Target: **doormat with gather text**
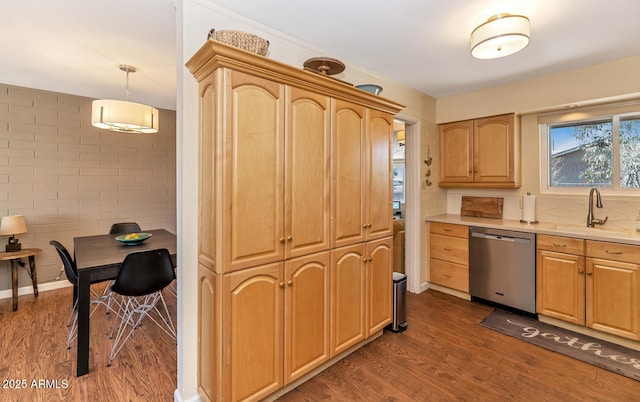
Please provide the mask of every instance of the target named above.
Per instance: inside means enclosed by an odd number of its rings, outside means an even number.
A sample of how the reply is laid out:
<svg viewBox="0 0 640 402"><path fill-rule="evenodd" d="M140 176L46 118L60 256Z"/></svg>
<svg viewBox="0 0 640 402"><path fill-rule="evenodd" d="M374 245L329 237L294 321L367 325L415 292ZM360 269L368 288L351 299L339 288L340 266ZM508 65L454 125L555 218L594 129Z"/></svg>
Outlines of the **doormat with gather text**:
<svg viewBox="0 0 640 402"><path fill-rule="evenodd" d="M499 309L494 309L480 324L485 327L547 349L582 361L635 380L640 382L640 351L633 350L619 345L544 323L530 317L519 315Z"/></svg>

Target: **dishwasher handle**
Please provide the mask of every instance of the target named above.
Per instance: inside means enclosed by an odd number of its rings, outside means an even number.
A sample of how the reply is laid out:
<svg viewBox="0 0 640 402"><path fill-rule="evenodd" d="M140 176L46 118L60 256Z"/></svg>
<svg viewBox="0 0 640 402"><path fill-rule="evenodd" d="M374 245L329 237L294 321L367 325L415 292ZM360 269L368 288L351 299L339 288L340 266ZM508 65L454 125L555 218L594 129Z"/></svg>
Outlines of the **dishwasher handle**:
<svg viewBox="0 0 640 402"><path fill-rule="evenodd" d="M529 239L513 237L501 235L490 234L478 232L471 232L471 236L485 239L490 240L494 240L515 243L527 243L525 244L531 243Z"/></svg>
<svg viewBox="0 0 640 402"><path fill-rule="evenodd" d="M515 238L506 236L489 234L483 234L483 236L482 237L489 240L494 240L510 242L515 242Z"/></svg>

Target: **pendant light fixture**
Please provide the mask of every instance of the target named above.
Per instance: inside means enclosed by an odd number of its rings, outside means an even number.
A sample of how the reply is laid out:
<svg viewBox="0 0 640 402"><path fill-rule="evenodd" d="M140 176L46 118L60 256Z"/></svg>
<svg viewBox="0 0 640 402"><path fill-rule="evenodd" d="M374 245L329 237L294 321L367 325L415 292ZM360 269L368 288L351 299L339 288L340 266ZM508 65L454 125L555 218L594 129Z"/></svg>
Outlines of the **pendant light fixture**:
<svg viewBox="0 0 640 402"><path fill-rule="evenodd" d="M471 34L470 40L471 44L471 52L474 57L480 59L492 59L507 56L515 53L525 48L529 44L530 22L527 17L520 15L514 15L507 13L502 13L490 17L487 21L475 28Z"/></svg>
<svg viewBox="0 0 640 402"><path fill-rule="evenodd" d="M146 105L128 101L129 95L129 73L136 73L136 68L129 65L120 65L119 69L126 73L126 101L112 100L96 100L92 102L92 125L99 128L114 131L126 133L158 133L159 113L157 109Z"/></svg>

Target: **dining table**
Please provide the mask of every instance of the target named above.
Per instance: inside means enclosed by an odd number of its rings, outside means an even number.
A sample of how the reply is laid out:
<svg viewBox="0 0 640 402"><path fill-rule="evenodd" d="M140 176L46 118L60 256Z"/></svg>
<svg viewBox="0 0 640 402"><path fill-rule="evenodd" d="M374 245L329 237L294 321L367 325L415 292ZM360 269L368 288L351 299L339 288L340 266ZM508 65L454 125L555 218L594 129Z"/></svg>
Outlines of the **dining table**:
<svg viewBox="0 0 640 402"><path fill-rule="evenodd" d="M77 295L78 325L77 348L77 369L76 373L78 377L89 373L90 298L90 287L92 283L115 279L121 264L127 255L137 252L167 248L176 267L176 235L164 229L143 230L141 233L148 233L152 236L138 244L124 243L116 239L117 235L111 234L74 237L74 251L78 274Z"/></svg>

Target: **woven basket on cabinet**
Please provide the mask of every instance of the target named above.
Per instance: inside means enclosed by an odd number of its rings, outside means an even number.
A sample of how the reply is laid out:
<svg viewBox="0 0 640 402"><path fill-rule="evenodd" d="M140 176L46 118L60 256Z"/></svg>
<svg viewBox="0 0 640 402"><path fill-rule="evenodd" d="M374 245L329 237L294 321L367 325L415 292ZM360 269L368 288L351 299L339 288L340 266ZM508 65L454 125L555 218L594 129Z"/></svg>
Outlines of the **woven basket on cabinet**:
<svg viewBox="0 0 640 402"><path fill-rule="evenodd" d="M211 29L208 35L208 39L219 41L244 50L264 56L266 55L268 49L269 43L268 41L254 34L233 30L219 30Z"/></svg>

